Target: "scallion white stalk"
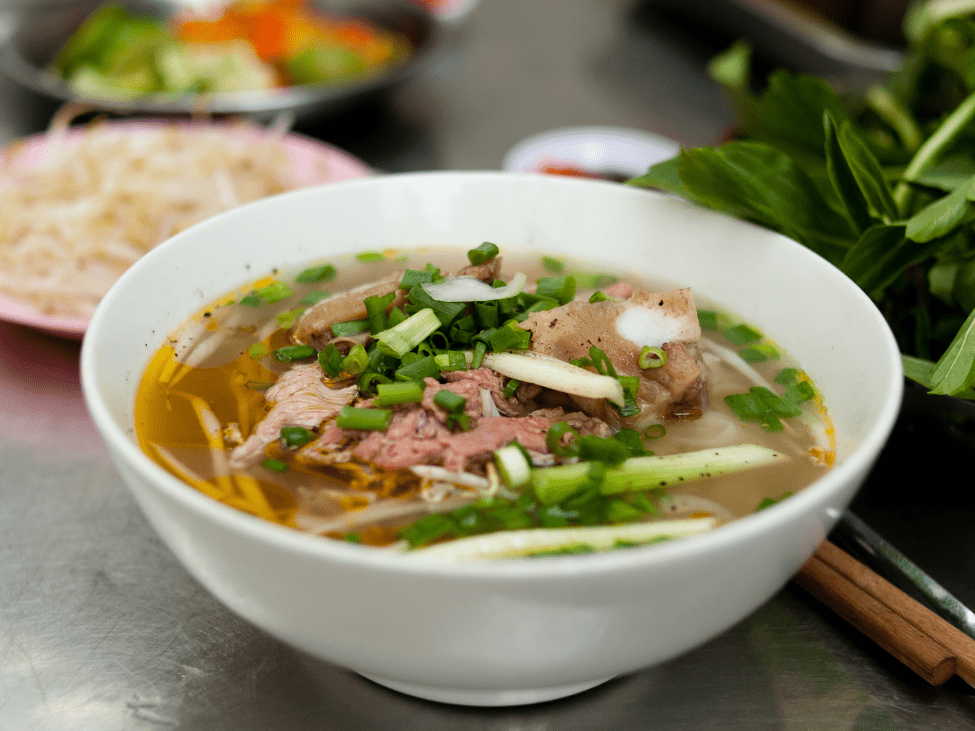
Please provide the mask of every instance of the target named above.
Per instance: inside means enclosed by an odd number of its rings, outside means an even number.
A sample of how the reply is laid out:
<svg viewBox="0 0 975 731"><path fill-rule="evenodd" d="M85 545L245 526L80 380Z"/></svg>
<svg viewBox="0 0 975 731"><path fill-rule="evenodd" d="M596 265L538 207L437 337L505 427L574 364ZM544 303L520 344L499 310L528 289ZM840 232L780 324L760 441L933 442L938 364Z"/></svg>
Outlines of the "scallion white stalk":
<svg viewBox="0 0 975 731"><path fill-rule="evenodd" d="M607 550L616 547L620 542L637 544L696 535L713 529L719 522L716 518L705 517L693 519L630 523L624 525L562 528L540 528L499 532L472 536L409 551L404 556L416 559L451 561L468 561L510 558L554 551L582 544L597 550Z"/></svg>

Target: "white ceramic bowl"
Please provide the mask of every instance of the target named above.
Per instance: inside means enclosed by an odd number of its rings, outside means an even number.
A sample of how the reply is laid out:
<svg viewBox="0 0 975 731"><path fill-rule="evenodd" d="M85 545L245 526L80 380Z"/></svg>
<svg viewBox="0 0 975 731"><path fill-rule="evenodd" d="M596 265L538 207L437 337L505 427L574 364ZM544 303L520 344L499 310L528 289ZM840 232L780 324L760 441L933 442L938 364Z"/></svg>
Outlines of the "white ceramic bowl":
<svg viewBox="0 0 975 731"><path fill-rule="evenodd" d="M495 172L406 174L346 182L285 194L236 209L183 232L143 257L119 280L96 311L83 344L81 365L84 393L94 419L120 471L150 522L190 572L230 609L285 642L408 694L459 704L504 705L543 701L579 692L612 677L676 657L733 626L779 591L825 536L866 475L894 423L903 387L900 360L892 335L871 301L836 269L787 238L650 191L579 179ZM705 535L644 548L597 555L446 565L410 560L359 546L312 537L239 513L183 484L146 457L133 436L133 397L144 367L167 333L207 302L275 267L296 267L313 258L390 247L444 246L472 248L487 239L503 248L574 255L649 272L692 287L756 324L797 358L821 389L832 413L838 439L838 464L818 482L791 499Z"/></svg>

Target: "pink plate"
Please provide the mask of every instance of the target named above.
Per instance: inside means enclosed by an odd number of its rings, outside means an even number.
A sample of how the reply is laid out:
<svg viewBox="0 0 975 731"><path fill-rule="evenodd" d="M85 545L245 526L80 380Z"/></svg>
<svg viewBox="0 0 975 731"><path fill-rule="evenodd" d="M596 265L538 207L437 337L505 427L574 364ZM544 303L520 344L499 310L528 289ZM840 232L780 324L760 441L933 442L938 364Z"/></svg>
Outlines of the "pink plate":
<svg viewBox="0 0 975 731"><path fill-rule="evenodd" d="M374 172L364 163L348 153L308 137L292 133L284 136L282 142L288 152L297 188L369 176ZM81 339L88 325L88 317L51 316L40 312L27 303L0 292L0 320L30 327L64 338ZM47 135L42 133L24 138L8 146L2 153L8 156L9 162L21 168L37 164L42 158L47 142ZM157 127L167 123L131 120L108 123L112 128L125 127L135 130ZM264 134L251 127L244 128L230 124L227 129L230 134L239 135ZM68 139L84 134L84 128L72 128L67 134ZM212 123L193 123L186 126L212 126ZM4 183L0 176L0 187Z"/></svg>

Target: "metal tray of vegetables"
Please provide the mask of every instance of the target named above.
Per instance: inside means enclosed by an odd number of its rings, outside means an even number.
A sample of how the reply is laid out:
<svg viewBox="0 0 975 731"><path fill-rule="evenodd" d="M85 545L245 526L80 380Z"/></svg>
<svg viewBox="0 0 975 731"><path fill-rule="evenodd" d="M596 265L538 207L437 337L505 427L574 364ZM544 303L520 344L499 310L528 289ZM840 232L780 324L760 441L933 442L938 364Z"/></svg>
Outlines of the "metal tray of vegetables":
<svg viewBox="0 0 975 731"><path fill-rule="evenodd" d="M315 0L270 0L258 4L241 0L205 11L154 0L69 0L25 5L13 12L10 34L0 54L0 71L21 85L53 100L79 102L97 109L124 114L245 114L263 116L289 111L304 117L336 111L372 94L383 91L414 74L438 46L441 34L436 18L406 2L359 3L330 2L326 10L314 4Z"/></svg>

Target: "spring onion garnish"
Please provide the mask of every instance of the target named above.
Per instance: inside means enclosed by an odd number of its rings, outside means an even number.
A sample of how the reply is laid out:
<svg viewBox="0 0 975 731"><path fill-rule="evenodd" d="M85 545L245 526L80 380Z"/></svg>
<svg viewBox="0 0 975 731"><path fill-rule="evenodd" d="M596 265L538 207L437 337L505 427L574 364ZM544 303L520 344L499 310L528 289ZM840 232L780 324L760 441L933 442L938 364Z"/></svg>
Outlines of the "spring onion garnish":
<svg viewBox="0 0 975 731"><path fill-rule="evenodd" d="M271 458L266 458L261 464L262 467L283 474L289 470L288 465L278 460Z"/></svg>
<svg viewBox="0 0 975 731"><path fill-rule="evenodd" d="M375 295L368 297L363 300L367 313L367 318L369 322L369 330L373 333L377 333L387 329L387 319L386 310L392 303L396 296L396 292L391 292L384 295Z"/></svg>
<svg viewBox="0 0 975 731"><path fill-rule="evenodd" d="M294 293L292 289L283 283L274 281L264 287L256 289L251 293L265 303L272 304L281 301L289 297Z"/></svg>
<svg viewBox="0 0 975 731"><path fill-rule="evenodd" d="M447 352L438 354L434 356L434 360L438 368L442 371L459 371L468 370L468 364L465 352L459 351L449 351Z"/></svg>
<svg viewBox="0 0 975 731"><path fill-rule="evenodd" d="M762 339L762 333L745 324L741 324L726 329L721 333L731 342L736 345L745 345Z"/></svg>
<svg viewBox="0 0 975 731"><path fill-rule="evenodd" d="M538 297L547 298L557 301L559 305L564 305L574 299L577 285L576 280L573 275L564 275L562 276L542 277L537 280L537 285L536 294Z"/></svg>
<svg viewBox="0 0 975 731"><path fill-rule="evenodd" d="M650 440L662 438L667 432L666 427L662 424L650 424L644 431L643 438Z"/></svg>
<svg viewBox="0 0 975 731"><path fill-rule="evenodd" d="M280 431L280 441L287 447L296 448L305 445L314 438L314 434L306 428L299 426L292 426L290 427L283 427Z"/></svg>
<svg viewBox="0 0 975 731"><path fill-rule="evenodd" d="M369 330L369 319L354 320L332 323L330 327L335 337L344 337L360 333Z"/></svg>
<svg viewBox="0 0 975 731"><path fill-rule="evenodd" d="M766 432L778 432L784 429L780 419L798 416L802 413L799 403L815 397L815 391L808 381L797 380L788 385L784 394L780 397L766 387L760 386L752 387L747 393L727 395L723 401L744 421L757 421Z"/></svg>
<svg viewBox="0 0 975 731"><path fill-rule="evenodd" d="M550 452L561 457L569 457L578 456L580 451L580 436L579 432L564 421L559 421L551 426L546 435L546 446ZM565 446L561 445L561 439L565 434L569 434L573 437Z"/></svg>
<svg viewBox="0 0 975 731"><path fill-rule="evenodd" d="M336 276L337 272L336 268L330 264L326 264L307 268L298 274L295 280L298 283L304 284L328 281L332 279Z"/></svg>
<svg viewBox="0 0 975 731"><path fill-rule="evenodd" d="M643 490L745 471L789 459L786 455L763 446L752 444L742 444L732 446L699 450L680 454L632 458L615 467L608 469L599 487L601 494L617 494L633 490Z"/></svg>
<svg viewBox="0 0 975 731"><path fill-rule="evenodd" d="M280 328L290 329L305 310L306 309L302 307L297 308L280 313L275 316L276 321Z"/></svg>
<svg viewBox="0 0 975 731"><path fill-rule="evenodd" d="M638 545L655 542L663 538L681 538L709 531L717 525L717 519L709 517L691 519L630 523L625 525L557 528L540 528L475 535L410 551L407 555L414 558L462 561L527 556L538 553L556 551L561 548L580 544L590 546L596 550L609 550L621 544Z"/></svg>
<svg viewBox="0 0 975 731"><path fill-rule="evenodd" d="M518 488L528 483L531 473L531 464L522 447L516 443L512 443L495 451L494 458L499 474L505 485L511 488Z"/></svg>
<svg viewBox="0 0 975 731"><path fill-rule="evenodd" d="M307 293L300 301L300 303L307 306L314 305L330 296L330 292L323 290L318 290Z"/></svg>
<svg viewBox="0 0 975 731"><path fill-rule="evenodd" d="M499 246L489 242L485 242L477 247L468 251L467 254L469 260L472 265L478 265L493 259L500 253Z"/></svg>
<svg viewBox="0 0 975 731"><path fill-rule="evenodd" d="M256 360L269 354L269 349L267 345L262 342L252 344L248 347L247 351L252 360Z"/></svg>
<svg viewBox="0 0 975 731"><path fill-rule="evenodd" d="M369 363L369 357L364 346L360 344L356 344L351 348L349 352L341 362L340 370L352 375L357 375L365 371Z"/></svg>
<svg viewBox="0 0 975 731"><path fill-rule="evenodd" d="M333 343L328 343L323 350L319 351L317 358L320 366L325 374L332 378L337 377L341 371L341 368L344 358L341 353Z"/></svg>
<svg viewBox="0 0 975 731"><path fill-rule="evenodd" d="M336 425L342 429L373 431L384 431L388 428L392 415L392 411L387 409L361 408L347 406L342 408L336 419Z"/></svg>
<svg viewBox="0 0 975 731"><path fill-rule="evenodd" d="M541 260L543 267L549 272L553 274L562 274L565 269L565 264L563 260L548 256L543 256Z"/></svg>
<svg viewBox="0 0 975 731"><path fill-rule="evenodd" d="M416 403L422 400L425 384L422 380L412 380L378 384L376 388L377 396L374 402L377 406L384 407L400 404L411 403Z"/></svg>
<svg viewBox="0 0 975 731"><path fill-rule="evenodd" d="M510 284L497 288L474 277L462 276L448 278L440 282L423 283L419 285L430 297L442 302L485 302L510 298L521 293L527 280L526 274L519 272L512 277Z"/></svg>
<svg viewBox="0 0 975 731"><path fill-rule="evenodd" d="M463 412L467 402L466 398L447 389L442 389L434 395L433 402L448 412L445 422L446 426L451 429L458 427L462 430L467 431L471 428L469 416Z"/></svg>
<svg viewBox="0 0 975 731"><path fill-rule="evenodd" d="M537 499L545 505L560 503L588 488L595 488L603 495L615 495L633 491L648 490L753 469L786 459L785 455L765 447L751 444L742 444L735 446L702 450L673 455L632 457L613 466L609 461L584 462L534 469L530 481Z"/></svg>
<svg viewBox="0 0 975 731"><path fill-rule="evenodd" d="M317 352L313 347L306 345L294 345L287 346L274 350L272 354L275 360L282 363L292 362L316 356Z"/></svg>
<svg viewBox="0 0 975 731"><path fill-rule="evenodd" d="M432 309L422 309L394 327L382 331L374 334L378 349L384 354L401 358L406 353L412 350L441 326L441 321Z"/></svg>
<svg viewBox="0 0 975 731"><path fill-rule="evenodd" d="M638 364L641 369L652 369L661 367L667 363L667 354L662 348L658 347L644 346L638 360Z"/></svg>

